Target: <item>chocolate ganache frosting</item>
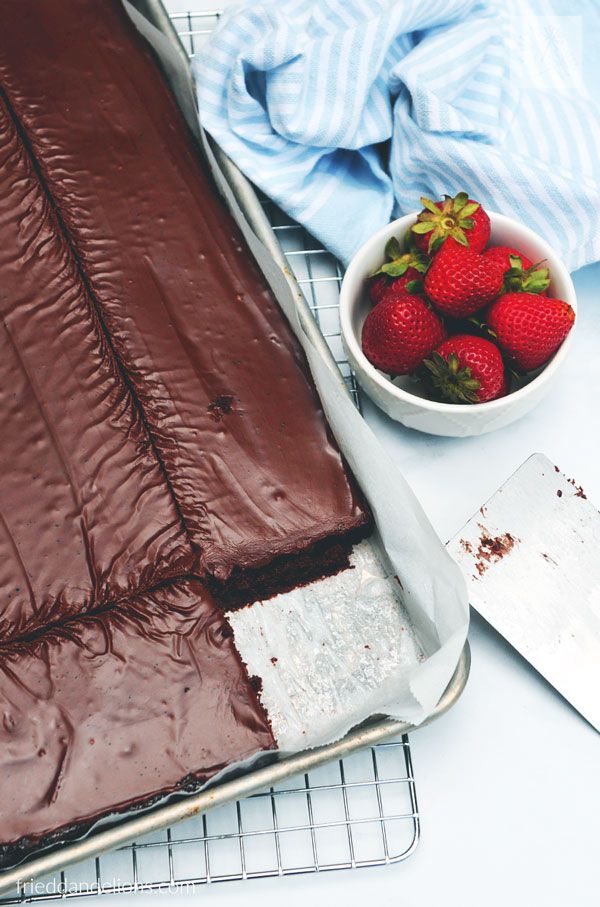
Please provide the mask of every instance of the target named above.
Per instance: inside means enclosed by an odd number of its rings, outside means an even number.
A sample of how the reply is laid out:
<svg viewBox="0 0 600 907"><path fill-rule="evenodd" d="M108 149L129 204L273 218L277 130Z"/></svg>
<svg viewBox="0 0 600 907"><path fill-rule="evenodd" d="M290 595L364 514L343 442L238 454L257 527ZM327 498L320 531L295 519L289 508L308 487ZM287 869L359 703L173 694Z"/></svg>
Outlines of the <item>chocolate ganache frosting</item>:
<svg viewBox="0 0 600 907"><path fill-rule="evenodd" d="M343 568L352 543L370 530L371 516L328 428L301 349L202 165L197 147L146 43L127 17L120 0L0 0L0 422L0 866L12 865L38 849L87 832L97 819L145 806L168 794L193 789L229 765L276 746L267 716L235 646L224 611Z"/></svg>
<svg viewBox="0 0 600 907"><path fill-rule="evenodd" d="M88 280L90 291L146 420L149 431L203 571L225 581L234 572L267 564L278 555L295 553L335 534L352 530L366 522L364 506L332 440L300 350L237 229L198 163L198 154L183 118L147 47L117 0L35 0L10 6L0 42L0 84L21 127Z"/></svg>
<svg viewBox="0 0 600 907"><path fill-rule="evenodd" d="M151 586L164 579L191 571L193 561L191 547L139 412L118 367L49 202L34 173L30 158L0 97L0 414L3 428L0 453L0 642Z"/></svg>
<svg viewBox="0 0 600 907"><path fill-rule="evenodd" d="M50 630L33 641L16 643L0 652L0 757L0 860L25 852L59 828L69 835L103 812L119 812L171 791L193 787L233 763L276 745L238 655L224 613L198 581L175 582L146 595L132 596L123 606L95 615L89 615Z"/></svg>

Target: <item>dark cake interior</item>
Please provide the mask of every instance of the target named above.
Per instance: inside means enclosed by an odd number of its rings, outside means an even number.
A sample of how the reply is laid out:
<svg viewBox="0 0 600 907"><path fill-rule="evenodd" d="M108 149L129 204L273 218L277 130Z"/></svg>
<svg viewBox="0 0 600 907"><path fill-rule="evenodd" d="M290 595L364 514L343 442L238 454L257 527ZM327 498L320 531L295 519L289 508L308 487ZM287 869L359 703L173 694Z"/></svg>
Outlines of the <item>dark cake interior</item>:
<svg viewBox="0 0 600 907"><path fill-rule="evenodd" d="M0 673L0 865L11 865L35 849L85 830L96 818L151 802L159 796L202 783L224 767L275 745L269 722L233 643L224 611L345 567L351 544L370 530L369 511L331 436L300 348L199 160L197 148L151 53L117 0L0 0L0 337Z"/></svg>

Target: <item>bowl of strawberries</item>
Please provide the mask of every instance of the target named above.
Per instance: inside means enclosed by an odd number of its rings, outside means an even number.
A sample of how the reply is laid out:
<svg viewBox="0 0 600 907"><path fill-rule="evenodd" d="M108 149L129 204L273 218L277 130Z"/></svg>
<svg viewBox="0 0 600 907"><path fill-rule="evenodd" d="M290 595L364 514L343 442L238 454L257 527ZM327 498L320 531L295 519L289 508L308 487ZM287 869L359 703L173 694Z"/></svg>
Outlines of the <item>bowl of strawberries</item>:
<svg viewBox="0 0 600 907"><path fill-rule="evenodd" d="M342 284L340 300L342 339L360 385L379 407L402 424L431 434L460 437L479 435L507 425L531 410L549 390L571 347L576 313L575 291L568 270L545 240L526 226L506 216L487 210L463 191L438 201L422 198L423 210L391 222L362 246L349 265Z"/></svg>

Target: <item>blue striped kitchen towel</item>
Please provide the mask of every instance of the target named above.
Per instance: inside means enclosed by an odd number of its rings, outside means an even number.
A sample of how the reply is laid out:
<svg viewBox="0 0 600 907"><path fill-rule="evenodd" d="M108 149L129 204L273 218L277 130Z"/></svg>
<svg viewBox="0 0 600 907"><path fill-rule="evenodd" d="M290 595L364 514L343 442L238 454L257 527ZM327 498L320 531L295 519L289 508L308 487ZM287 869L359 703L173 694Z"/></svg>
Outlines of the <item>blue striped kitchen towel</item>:
<svg viewBox="0 0 600 907"><path fill-rule="evenodd" d="M255 0L228 8L215 32L194 61L202 124L250 179L345 263L365 239L392 217L420 208L420 195L436 197L464 189L489 208L520 219L547 238L573 269L600 258L600 105L591 95L599 88L600 4L595 0L415 0Z"/></svg>

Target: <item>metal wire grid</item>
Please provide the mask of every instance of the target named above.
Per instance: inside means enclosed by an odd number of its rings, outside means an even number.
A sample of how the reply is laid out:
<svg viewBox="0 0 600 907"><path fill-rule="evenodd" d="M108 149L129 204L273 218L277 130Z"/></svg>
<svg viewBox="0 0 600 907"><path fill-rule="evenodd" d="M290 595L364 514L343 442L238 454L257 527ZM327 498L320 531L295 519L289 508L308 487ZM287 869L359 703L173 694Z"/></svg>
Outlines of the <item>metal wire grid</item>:
<svg viewBox="0 0 600 907"><path fill-rule="evenodd" d="M189 891L208 883L390 864L405 858L416 848L420 829L409 744L405 738L361 750L353 755L288 780L261 793L189 819L128 846L80 864L52 877L31 881L24 876L21 890L1 900L1 904L29 903L47 899L160 890Z"/></svg>
<svg viewBox="0 0 600 907"><path fill-rule="evenodd" d="M413 852L419 840L420 824L410 748L406 735L402 739L380 744L286 781L261 793L192 818L127 846L44 879L29 882L25 876L20 890L0 900L0 905L79 896L165 890L190 890L208 883L382 865L403 861ZM342 348L339 319L339 290L342 274L339 262L265 196L260 199L286 256L340 368L357 406L361 407L358 389ZM189 54L193 54L218 20L218 10L173 14L172 19Z"/></svg>
<svg viewBox="0 0 600 907"><path fill-rule="evenodd" d="M270 199L260 196L261 202L266 212L284 253L303 291L317 323L330 348L357 407L361 409L359 390L342 345L339 312L339 291L343 274L339 263L329 252L324 249L299 225L282 212Z"/></svg>

